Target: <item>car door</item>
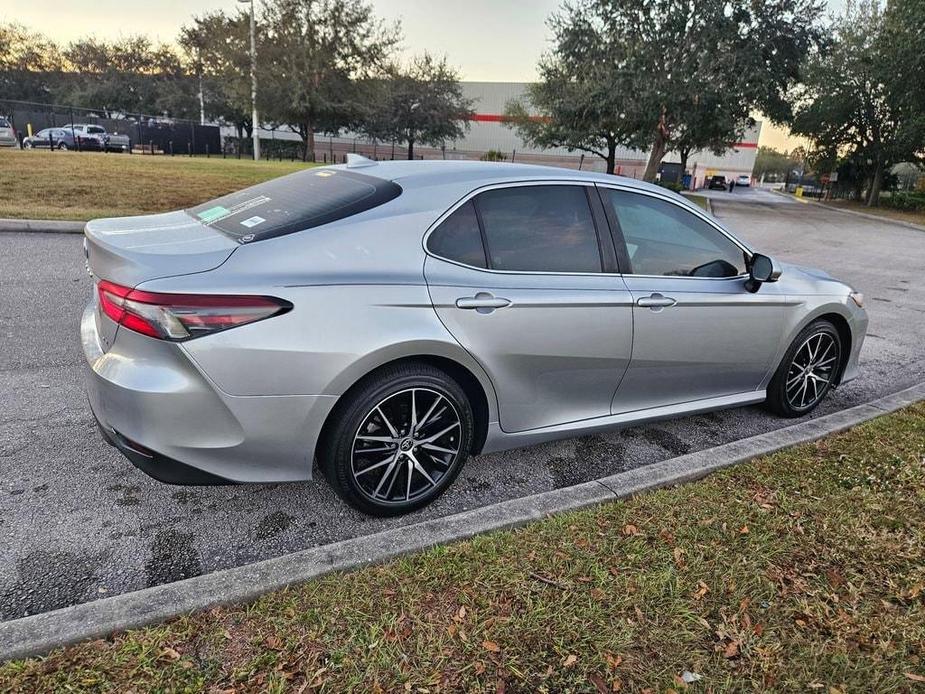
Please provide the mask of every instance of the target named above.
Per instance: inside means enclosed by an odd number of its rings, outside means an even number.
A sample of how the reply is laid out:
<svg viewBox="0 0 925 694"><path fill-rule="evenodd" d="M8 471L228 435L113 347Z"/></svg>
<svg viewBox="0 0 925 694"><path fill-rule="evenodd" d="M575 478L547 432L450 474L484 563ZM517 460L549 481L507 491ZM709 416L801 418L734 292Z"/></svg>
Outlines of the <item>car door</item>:
<svg viewBox="0 0 925 694"><path fill-rule="evenodd" d="M631 363L613 401L613 413L618 413L744 393L757 389L769 369L782 337L786 298L774 284L764 284L756 294L746 290L748 251L705 216L664 195L613 187L600 188L626 282L634 301L634 345Z"/></svg>
<svg viewBox="0 0 925 694"><path fill-rule="evenodd" d="M478 360L492 380L499 405L501 428L514 432L609 415L613 394L626 370L632 353L632 298L616 268L616 256L601 203L592 184L532 183L492 187L464 200L441 219L426 238L425 276L437 315L458 342Z"/></svg>

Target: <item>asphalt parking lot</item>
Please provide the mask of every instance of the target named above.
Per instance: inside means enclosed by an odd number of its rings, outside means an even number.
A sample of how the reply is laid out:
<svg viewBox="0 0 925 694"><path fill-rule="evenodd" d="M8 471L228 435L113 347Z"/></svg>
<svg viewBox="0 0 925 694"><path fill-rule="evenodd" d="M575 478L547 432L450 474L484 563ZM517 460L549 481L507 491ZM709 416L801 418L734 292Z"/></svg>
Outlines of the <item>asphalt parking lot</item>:
<svg viewBox="0 0 925 694"><path fill-rule="evenodd" d="M0 234L0 487L0 619L10 619L237 565L507 499L581 482L788 425L753 406L471 459L451 490L432 507L404 519L384 520L366 518L338 501L324 483L194 488L168 487L148 478L102 442L85 401L76 324L90 291L77 234ZM754 247L786 261L823 268L865 292L871 321L861 360L861 377L830 396L817 411L822 414L870 400L925 380L925 291L920 273L925 264L925 233L803 204L761 190L712 195L715 213Z"/></svg>

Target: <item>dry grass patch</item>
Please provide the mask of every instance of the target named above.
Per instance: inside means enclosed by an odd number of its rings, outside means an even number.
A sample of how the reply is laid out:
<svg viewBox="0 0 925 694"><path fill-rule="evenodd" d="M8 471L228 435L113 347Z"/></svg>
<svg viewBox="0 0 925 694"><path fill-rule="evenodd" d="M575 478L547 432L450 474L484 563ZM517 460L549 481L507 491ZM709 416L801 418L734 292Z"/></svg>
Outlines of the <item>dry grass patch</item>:
<svg viewBox="0 0 925 694"><path fill-rule="evenodd" d="M160 212L190 207L212 198L309 166L299 162L257 162L235 159L66 152L0 150L0 218L87 220L100 217L121 216Z"/></svg>
<svg viewBox="0 0 925 694"><path fill-rule="evenodd" d="M896 220L925 226L925 212L907 211L894 209L887 207L868 207L862 203L851 200L833 200L823 203L831 206Z"/></svg>
<svg viewBox="0 0 925 694"><path fill-rule="evenodd" d="M726 691L914 692L925 682L925 403L841 434L724 471L702 481L589 510L554 517L512 532L498 532L359 571L332 575L240 605L217 609L0 667L1 691L241 691L359 691L370 692L505 691L509 692Z"/></svg>

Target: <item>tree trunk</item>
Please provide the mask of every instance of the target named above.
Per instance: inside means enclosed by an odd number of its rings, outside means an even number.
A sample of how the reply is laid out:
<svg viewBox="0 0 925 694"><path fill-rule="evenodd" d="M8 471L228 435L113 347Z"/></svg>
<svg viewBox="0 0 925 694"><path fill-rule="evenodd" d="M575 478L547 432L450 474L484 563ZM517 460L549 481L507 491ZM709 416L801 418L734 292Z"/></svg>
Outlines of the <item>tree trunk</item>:
<svg viewBox="0 0 925 694"><path fill-rule="evenodd" d="M644 174L643 180L649 182L654 182L657 174L658 168L667 151L667 141L662 132L657 129L653 147L648 160Z"/></svg>
<svg viewBox="0 0 925 694"><path fill-rule="evenodd" d="M309 161L309 157L314 158L315 148L315 132L312 123L308 122L304 122L300 127L303 137L303 147L302 158L303 162Z"/></svg>
<svg viewBox="0 0 925 694"><path fill-rule="evenodd" d="M616 167L615 162L616 142L608 142L608 148L606 160L607 174L615 174L615 169Z"/></svg>
<svg viewBox="0 0 925 694"><path fill-rule="evenodd" d="M872 180L866 204L867 207L876 207L879 205L879 201L883 180L883 164L878 160Z"/></svg>
<svg viewBox="0 0 925 694"><path fill-rule="evenodd" d="M409 138L408 143L408 149L407 160L414 160L414 140Z"/></svg>
<svg viewBox="0 0 925 694"><path fill-rule="evenodd" d="M666 111L663 106L661 113L656 129L652 152L650 154L644 174L643 180L649 182L654 182L659 166L667 151L668 143L668 130L666 120Z"/></svg>

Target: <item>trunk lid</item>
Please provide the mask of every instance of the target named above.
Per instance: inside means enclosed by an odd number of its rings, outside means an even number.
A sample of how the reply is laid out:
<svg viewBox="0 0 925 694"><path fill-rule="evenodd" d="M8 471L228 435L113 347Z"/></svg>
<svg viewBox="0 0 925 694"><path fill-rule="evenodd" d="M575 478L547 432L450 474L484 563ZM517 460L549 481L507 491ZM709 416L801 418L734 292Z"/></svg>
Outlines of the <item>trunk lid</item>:
<svg viewBox="0 0 925 694"><path fill-rule="evenodd" d="M201 223L182 210L163 214L92 220L85 226L85 247L88 269L97 281L108 280L117 284L133 288L149 280L208 271L220 266L238 248L238 243L221 233ZM118 331L118 325L100 310L96 287L94 283L93 300L96 307L95 316L101 351L108 352Z"/></svg>
<svg viewBox="0 0 925 694"><path fill-rule="evenodd" d="M88 266L94 277L134 288L144 281L207 271L216 268L224 262L239 245L231 238L201 223L182 210L168 213L132 217L100 219L88 222L85 229Z"/></svg>

